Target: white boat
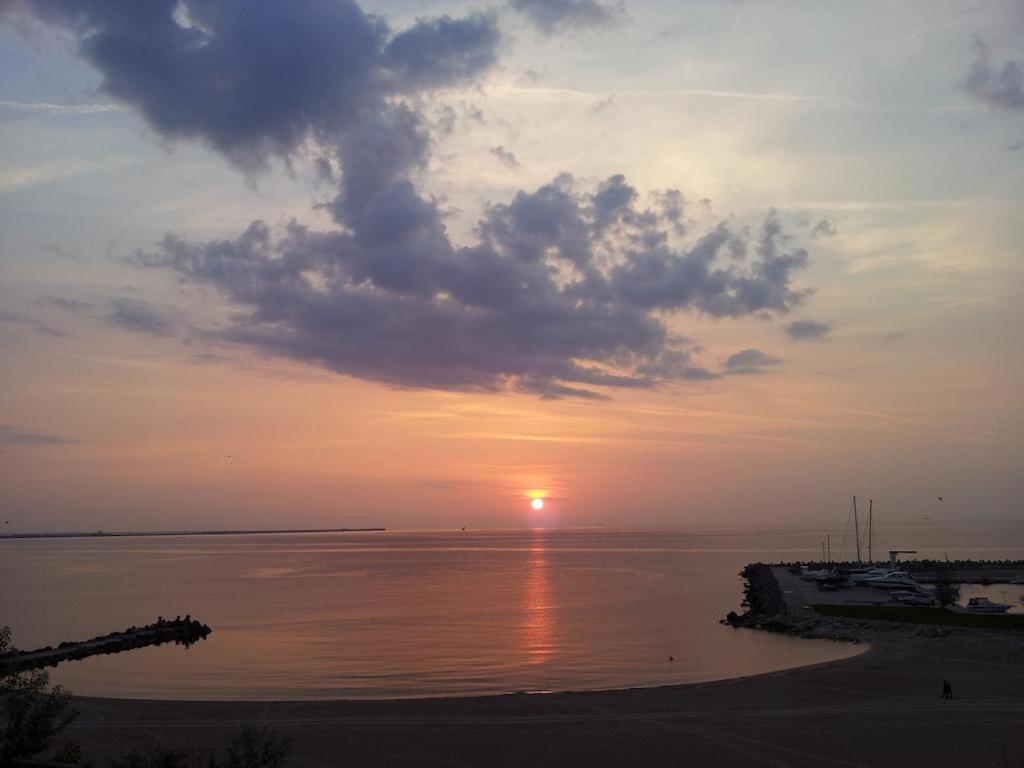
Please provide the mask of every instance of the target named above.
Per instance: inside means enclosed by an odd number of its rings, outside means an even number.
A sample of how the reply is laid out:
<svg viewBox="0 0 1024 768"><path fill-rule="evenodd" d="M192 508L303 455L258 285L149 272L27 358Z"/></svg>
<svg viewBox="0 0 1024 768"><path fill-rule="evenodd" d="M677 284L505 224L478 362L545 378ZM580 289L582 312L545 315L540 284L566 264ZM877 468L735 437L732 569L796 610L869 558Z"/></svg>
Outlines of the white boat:
<svg viewBox="0 0 1024 768"><path fill-rule="evenodd" d="M928 595L916 592L894 590L891 594L892 601L906 605L915 606L933 607L934 603L933 598Z"/></svg>
<svg viewBox="0 0 1024 768"><path fill-rule="evenodd" d="M1003 603L996 603L991 601L985 597L973 597L968 600L966 608L968 611L976 613L1005 613L1013 606Z"/></svg>
<svg viewBox="0 0 1024 768"><path fill-rule="evenodd" d="M800 578L804 581L813 581L825 578L830 575L831 571L827 569L811 569L805 566L801 568Z"/></svg>
<svg viewBox="0 0 1024 768"><path fill-rule="evenodd" d="M855 584L862 584L871 579L885 576L892 571L887 568L867 568L863 569L854 569L848 572L849 579Z"/></svg>
<svg viewBox="0 0 1024 768"><path fill-rule="evenodd" d="M920 586L908 573L899 571L892 571L882 576L868 579L862 583L877 588L888 589L917 590Z"/></svg>

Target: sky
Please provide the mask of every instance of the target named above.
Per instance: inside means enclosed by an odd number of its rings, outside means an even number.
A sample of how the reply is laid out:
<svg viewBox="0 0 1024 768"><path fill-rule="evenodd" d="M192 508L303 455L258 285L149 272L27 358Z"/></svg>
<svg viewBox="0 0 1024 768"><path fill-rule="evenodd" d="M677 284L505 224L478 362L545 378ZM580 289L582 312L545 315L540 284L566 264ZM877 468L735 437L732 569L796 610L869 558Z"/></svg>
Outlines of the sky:
<svg viewBox="0 0 1024 768"><path fill-rule="evenodd" d="M837 3L736 0L513 0L503 3L313 0L309 2L18 0L0 5L0 486L4 532L378 526L393 528L585 526L702 528L842 524L853 495L871 499L882 520L1020 520L1024 514L1024 259L1024 2L967 0Z"/></svg>

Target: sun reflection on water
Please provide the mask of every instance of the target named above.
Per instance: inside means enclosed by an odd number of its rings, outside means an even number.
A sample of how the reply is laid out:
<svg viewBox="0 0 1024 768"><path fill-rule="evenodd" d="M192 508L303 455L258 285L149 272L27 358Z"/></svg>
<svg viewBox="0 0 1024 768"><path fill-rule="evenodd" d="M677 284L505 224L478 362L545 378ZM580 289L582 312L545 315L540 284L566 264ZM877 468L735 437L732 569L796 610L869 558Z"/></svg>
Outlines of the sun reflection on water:
<svg viewBox="0 0 1024 768"><path fill-rule="evenodd" d="M532 533L524 599L523 645L528 655L529 663L534 665L543 663L556 652L556 642L554 628L554 608L548 570L546 532L542 529L535 529Z"/></svg>

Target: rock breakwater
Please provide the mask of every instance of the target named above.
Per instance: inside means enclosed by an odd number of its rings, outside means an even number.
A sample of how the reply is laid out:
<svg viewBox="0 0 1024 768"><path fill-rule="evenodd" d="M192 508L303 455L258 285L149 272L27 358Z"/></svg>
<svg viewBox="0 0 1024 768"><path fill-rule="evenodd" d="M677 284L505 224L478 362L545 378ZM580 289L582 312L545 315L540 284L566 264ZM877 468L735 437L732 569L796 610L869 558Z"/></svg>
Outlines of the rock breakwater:
<svg viewBox="0 0 1024 768"><path fill-rule="evenodd" d="M56 647L49 646L31 651L15 650L0 656L0 674L8 674L53 666L65 661L81 659L96 655L117 653L147 646L171 642L187 646L206 638L212 631L210 627L187 616L169 620L159 617L155 623L141 627L132 627L80 642L62 642Z"/></svg>

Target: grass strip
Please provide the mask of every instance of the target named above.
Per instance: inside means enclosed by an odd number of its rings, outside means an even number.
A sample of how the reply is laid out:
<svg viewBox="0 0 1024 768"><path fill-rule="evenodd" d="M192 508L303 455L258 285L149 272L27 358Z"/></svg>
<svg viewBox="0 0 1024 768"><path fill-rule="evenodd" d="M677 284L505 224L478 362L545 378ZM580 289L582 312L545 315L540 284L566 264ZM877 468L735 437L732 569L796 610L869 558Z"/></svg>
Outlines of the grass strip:
<svg viewBox="0 0 1024 768"><path fill-rule="evenodd" d="M936 625L982 629L994 629L1024 631L1024 615L963 613L939 608L896 606L878 606L815 604L813 609L822 616Z"/></svg>

